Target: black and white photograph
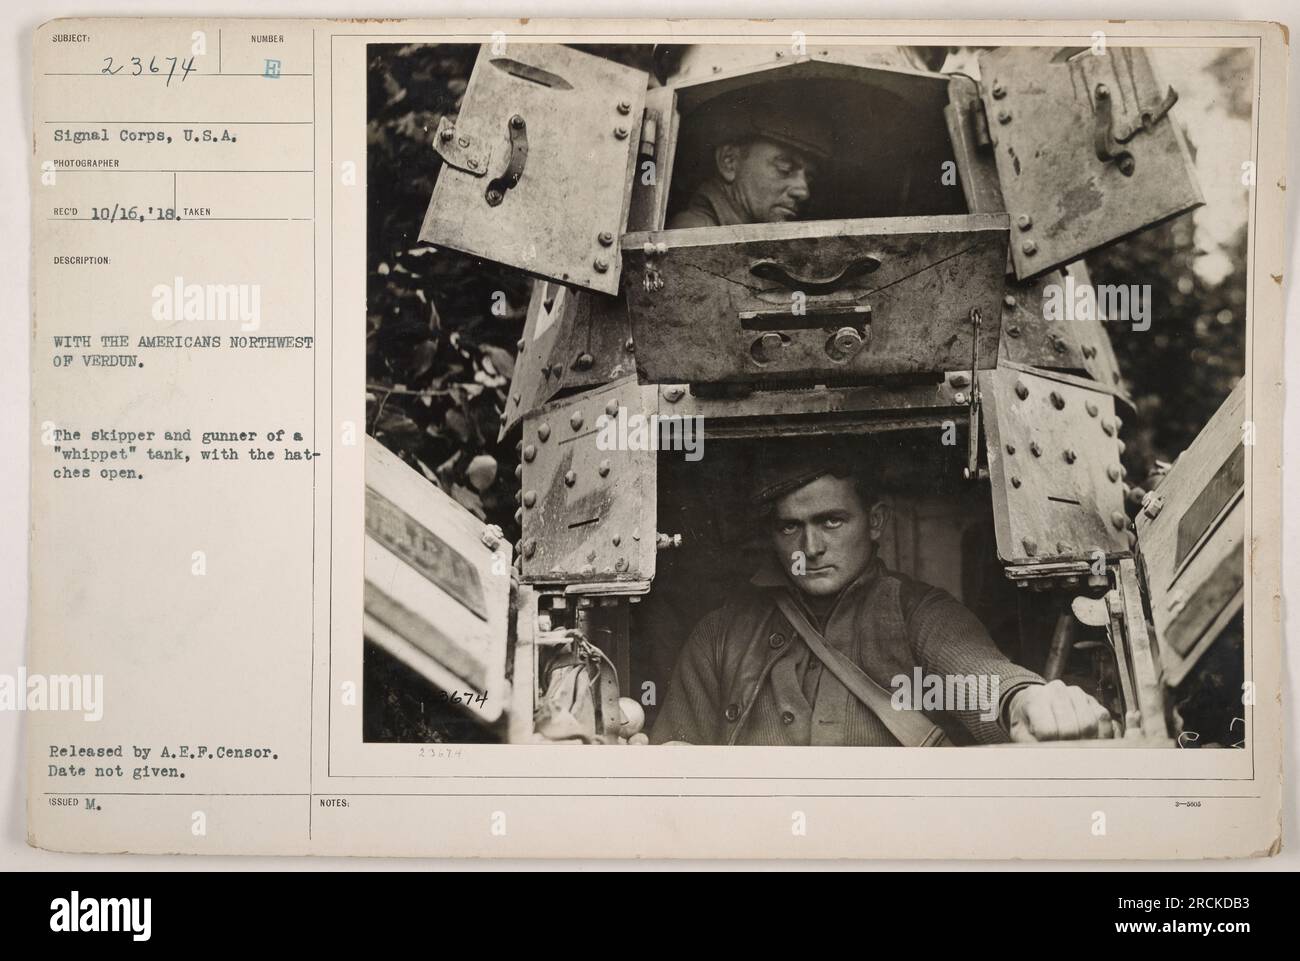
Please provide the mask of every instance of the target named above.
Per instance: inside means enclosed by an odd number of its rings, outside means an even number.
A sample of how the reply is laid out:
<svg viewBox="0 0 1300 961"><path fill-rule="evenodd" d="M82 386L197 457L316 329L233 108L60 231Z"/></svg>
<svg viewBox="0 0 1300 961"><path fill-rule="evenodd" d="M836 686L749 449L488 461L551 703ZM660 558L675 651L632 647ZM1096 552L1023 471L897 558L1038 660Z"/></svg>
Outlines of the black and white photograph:
<svg viewBox="0 0 1300 961"><path fill-rule="evenodd" d="M1255 443L1245 411L1255 55L1251 47L1113 45L1100 30L1083 47L826 45L794 34L787 44L564 45L495 39L481 45L374 43L367 46L366 534L363 733L366 742L910 747L1033 745L1248 749L1243 491Z"/></svg>

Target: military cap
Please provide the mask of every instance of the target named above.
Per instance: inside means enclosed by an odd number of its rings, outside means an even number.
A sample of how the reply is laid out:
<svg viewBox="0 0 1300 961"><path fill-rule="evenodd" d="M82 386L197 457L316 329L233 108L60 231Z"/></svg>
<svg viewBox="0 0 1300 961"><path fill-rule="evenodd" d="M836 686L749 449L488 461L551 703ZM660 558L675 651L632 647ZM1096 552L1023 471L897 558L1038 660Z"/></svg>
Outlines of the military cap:
<svg viewBox="0 0 1300 961"><path fill-rule="evenodd" d="M760 449L753 466L749 496L752 505L765 506L826 474L842 477L860 477L862 454L861 446L847 439L823 438L802 438L771 442Z"/></svg>
<svg viewBox="0 0 1300 961"><path fill-rule="evenodd" d="M799 98L793 83L763 83L725 96L709 104L706 122L709 139L714 146L757 138L768 139L794 148L824 161L831 159L833 144L833 131L824 111L804 98Z"/></svg>

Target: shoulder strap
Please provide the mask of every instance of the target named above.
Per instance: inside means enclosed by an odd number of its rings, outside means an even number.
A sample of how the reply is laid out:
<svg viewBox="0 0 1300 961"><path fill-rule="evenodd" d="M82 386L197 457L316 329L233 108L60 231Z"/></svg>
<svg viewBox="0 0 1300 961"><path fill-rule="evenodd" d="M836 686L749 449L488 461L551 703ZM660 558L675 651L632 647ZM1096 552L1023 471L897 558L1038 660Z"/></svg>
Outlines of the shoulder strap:
<svg viewBox="0 0 1300 961"><path fill-rule="evenodd" d="M782 613L804 639L810 649L853 695L880 719L903 746L916 747L940 746L951 743L942 730L919 711L898 711L893 708L890 695L847 656L829 645L808 619L785 594L779 594L777 604Z"/></svg>

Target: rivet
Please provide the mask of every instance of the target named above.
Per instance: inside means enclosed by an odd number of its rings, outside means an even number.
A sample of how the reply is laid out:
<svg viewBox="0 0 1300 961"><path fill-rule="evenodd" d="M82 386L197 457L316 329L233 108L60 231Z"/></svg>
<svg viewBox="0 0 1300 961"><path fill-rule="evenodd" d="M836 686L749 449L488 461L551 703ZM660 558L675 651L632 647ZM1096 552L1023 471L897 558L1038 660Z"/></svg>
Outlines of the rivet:
<svg viewBox="0 0 1300 961"><path fill-rule="evenodd" d="M1004 296L1003 302L1005 307L1010 308L1014 308L1017 302L1014 296L1008 294Z"/></svg>
<svg viewBox="0 0 1300 961"><path fill-rule="evenodd" d="M625 342L624 347L625 351L629 353L635 353L635 346L633 338L629 337Z"/></svg>
<svg viewBox="0 0 1300 961"><path fill-rule="evenodd" d="M1052 391L1049 395L1050 402L1055 409L1060 410L1064 408L1065 404L1065 399L1058 391Z"/></svg>
<svg viewBox="0 0 1300 961"><path fill-rule="evenodd" d="M521 115L516 114L511 117L510 122L510 126L515 129L519 129L524 127L524 120Z"/></svg>
<svg viewBox="0 0 1300 961"><path fill-rule="evenodd" d="M460 137L458 140L458 144L463 148L468 148L470 143L468 139L464 137Z"/></svg>
<svg viewBox="0 0 1300 961"><path fill-rule="evenodd" d="M1099 410L1097 404L1091 401L1085 401L1085 410L1090 417L1097 417Z"/></svg>
<svg viewBox="0 0 1300 961"><path fill-rule="evenodd" d="M1064 541L1058 541L1056 544L1056 550L1058 554L1065 554L1069 553L1071 549L1071 545Z"/></svg>
<svg viewBox="0 0 1300 961"><path fill-rule="evenodd" d="M572 429L576 431L582 427L584 420L581 410L575 410L571 415L569 422Z"/></svg>
<svg viewBox="0 0 1300 961"><path fill-rule="evenodd" d="M1101 421L1101 425L1104 432L1107 436L1115 436L1115 428L1110 418L1106 418Z"/></svg>
<svg viewBox="0 0 1300 961"><path fill-rule="evenodd" d="M1057 353L1065 353L1068 349L1068 343L1059 335L1053 334L1050 339L1053 347Z"/></svg>
<svg viewBox="0 0 1300 961"><path fill-rule="evenodd" d="M572 470L568 470L564 476L564 482L566 486L572 487L576 482L576 473Z"/></svg>
<svg viewBox="0 0 1300 961"><path fill-rule="evenodd" d="M1022 214L1017 217L1017 225L1021 231L1028 231L1032 226L1032 218L1026 214Z"/></svg>
<svg viewBox="0 0 1300 961"><path fill-rule="evenodd" d="M1014 455L1016 450L1015 446L1011 443L1007 443L1005 446L1006 451L1008 455Z"/></svg>
<svg viewBox="0 0 1300 961"><path fill-rule="evenodd" d="M614 129L614 136L618 139L622 140L628 138L628 128L621 126Z"/></svg>
<svg viewBox="0 0 1300 961"><path fill-rule="evenodd" d="M487 200L491 203L495 204L500 202L503 197L501 191L494 189L490 189L486 195Z"/></svg>
<svg viewBox="0 0 1300 961"><path fill-rule="evenodd" d="M600 273L607 272L609 267L608 259L601 257L596 257L593 262L593 266L596 271Z"/></svg>
<svg viewBox="0 0 1300 961"><path fill-rule="evenodd" d="M670 403L674 403L680 400L684 393L683 388L676 386L666 388L663 392L663 398Z"/></svg>
<svg viewBox="0 0 1300 961"><path fill-rule="evenodd" d="M1032 556L1037 554L1038 546L1036 542L1031 538L1026 537L1022 539L1022 545L1026 554Z"/></svg>
<svg viewBox="0 0 1300 961"><path fill-rule="evenodd" d="M524 493L523 500L524 506L528 508L535 506L537 496L535 491L530 490Z"/></svg>
<svg viewBox="0 0 1300 961"><path fill-rule="evenodd" d="M1022 381L1018 380L1015 385L1015 393L1019 399L1024 400L1028 397L1029 391L1027 385Z"/></svg>
<svg viewBox="0 0 1300 961"><path fill-rule="evenodd" d="M1006 94L1006 89L1001 83L993 85L992 90L992 94L995 99L1003 99Z"/></svg>
<svg viewBox="0 0 1300 961"><path fill-rule="evenodd" d="M625 115L630 113L631 103L625 100L624 101L620 101L617 107L618 112Z"/></svg>
<svg viewBox="0 0 1300 961"><path fill-rule="evenodd" d="M534 539L530 538L523 543L523 556L526 558L531 558L534 556L536 548L536 544Z"/></svg>
<svg viewBox="0 0 1300 961"><path fill-rule="evenodd" d="M549 438L551 432L548 424L543 422L539 426L537 432L539 440L546 442Z"/></svg>
<svg viewBox="0 0 1300 961"><path fill-rule="evenodd" d="M1022 483L1021 479L1018 476L1012 475L1010 479L1013 488L1020 488Z"/></svg>
<svg viewBox="0 0 1300 961"><path fill-rule="evenodd" d="M604 408L606 415L612 417L617 416L619 408L617 398L609 400Z"/></svg>
<svg viewBox="0 0 1300 961"><path fill-rule="evenodd" d="M620 573L625 572L628 568L628 562L625 558L621 557L617 559L615 566L615 571Z"/></svg>
<svg viewBox="0 0 1300 961"><path fill-rule="evenodd" d="M449 127L442 130L440 134L440 137L444 142L452 140L454 135L454 129Z"/></svg>
<svg viewBox="0 0 1300 961"><path fill-rule="evenodd" d="M522 493L519 491L515 491L515 499L517 504L521 503L522 499Z"/></svg>
<svg viewBox="0 0 1300 961"><path fill-rule="evenodd" d="M586 371L591 369L594 364L594 359L592 355L584 352L577 357L574 364L575 369L579 371Z"/></svg>
<svg viewBox="0 0 1300 961"><path fill-rule="evenodd" d="M523 468L523 464L518 464L515 468L515 476L517 480L522 478Z"/></svg>
<svg viewBox="0 0 1300 961"><path fill-rule="evenodd" d="M525 340L521 337L516 344L518 351L523 351L525 344Z"/></svg>
<svg viewBox="0 0 1300 961"><path fill-rule="evenodd" d="M1063 453L1064 460L1068 464L1072 464L1076 462L1077 458L1077 454L1073 449L1067 448Z"/></svg>
<svg viewBox="0 0 1300 961"><path fill-rule="evenodd" d="M1107 478L1113 483L1119 481L1121 476L1118 467L1112 465L1107 467Z"/></svg>
<svg viewBox="0 0 1300 961"><path fill-rule="evenodd" d="M957 391L954 396L954 402L957 404L964 404L966 401L966 397L963 392Z"/></svg>
<svg viewBox="0 0 1300 961"><path fill-rule="evenodd" d="M1008 110L1003 109L998 112L997 117L998 121L1002 124L1007 124L1012 120L1011 114Z"/></svg>
<svg viewBox="0 0 1300 961"><path fill-rule="evenodd" d="M521 400L521 396L518 392L512 395L512 401L515 405L519 404Z"/></svg>
<svg viewBox="0 0 1300 961"><path fill-rule="evenodd" d="M605 478L610 472L610 463L608 459L603 459L598 466L598 475Z"/></svg>
<svg viewBox="0 0 1300 961"><path fill-rule="evenodd" d="M514 514L514 519L516 523L520 523L522 520L522 510L517 509Z"/></svg>
<svg viewBox="0 0 1300 961"><path fill-rule="evenodd" d="M1021 331L1019 326L1013 324L1007 326L1006 331L1009 337L1018 338L1020 335Z"/></svg>
<svg viewBox="0 0 1300 961"><path fill-rule="evenodd" d="M604 246L610 246L613 242L613 236L611 232L607 231L602 231L598 236L598 242Z"/></svg>
<svg viewBox="0 0 1300 961"><path fill-rule="evenodd" d="M1112 513L1111 520L1114 527L1118 530L1124 530L1127 525L1127 519L1124 513L1117 511Z"/></svg>
<svg viewBox="0 0 1300 961"><path fill-rule="evenodd" d="M523 457L526 462L531 462L535 459L536 453L536 447L530 443L522 450Z"/></svg>
<svg viewBox="0 0 1300 961"><path fill-rule="evenodd" d="M472 169L478 169L479 163L476 159L472 158L468 158L466 162L467 166ZM495 194L499 192L494 191Z"/></svg>
<svg viewBox="0 0 1300 961"><path fill-rule="evenodd" d="M1120 454L1123 454L1126 449L1126 445L1124 441L1116 439L1116 443L1117 449Z"/></svg>
<svg viewBox="0 0 1300 961"><path fill-rule="evenodd" d="M948 379L950 385L955 388L966 388L970 383L970 379L968 375L963 373L952 373Z"/></svg>
<svg viewBox="0 0 1300 961"><path fill-rule="evenodd" d="M618 534L614 534L611 539L613 546L619 546L621 543L621 536Z"/></svg>
<svg viewBox="0 0 1300 961"><path fill-rule="evenodd" d="M1031 256L1037 253L1037 244L1032 240L1026 240L1022 245L1022 250L1024 254Z"/></svg>
<svg viewBox="0 0 1300 961"><path fill-rule="evenodd" d="M1030 452L1035 457L1040 457L1042 453L1042 447L1035 441L1030 443Z"/></svg>
<svg viewBox="0 0 1300 961"><path fill-rule="evenodd" d="M597 552L593 549L588 552L587 558L588 563L594 563L597 557Z"/></svg>

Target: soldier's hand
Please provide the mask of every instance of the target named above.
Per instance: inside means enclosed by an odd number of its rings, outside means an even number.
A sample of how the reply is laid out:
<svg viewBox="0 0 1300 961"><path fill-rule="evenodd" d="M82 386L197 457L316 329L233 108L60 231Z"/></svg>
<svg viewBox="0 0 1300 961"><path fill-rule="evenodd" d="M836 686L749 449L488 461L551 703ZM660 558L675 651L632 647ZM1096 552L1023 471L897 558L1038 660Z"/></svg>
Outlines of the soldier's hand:
<svg viewBox="0 0 1300 961"><path fill-rule="evenodd" d="M1014 695L1009 712L1010 734L1013 741L1024 742L1084 739L1111 738L1115 736L1115 726L1109 713L1100 703L1077 686L1068 686L1058 679L1043 685L1033 685L1023 688Z"/></svg>

